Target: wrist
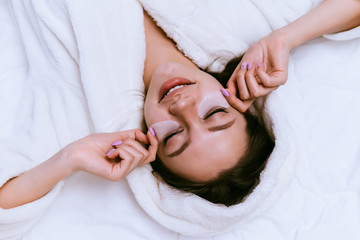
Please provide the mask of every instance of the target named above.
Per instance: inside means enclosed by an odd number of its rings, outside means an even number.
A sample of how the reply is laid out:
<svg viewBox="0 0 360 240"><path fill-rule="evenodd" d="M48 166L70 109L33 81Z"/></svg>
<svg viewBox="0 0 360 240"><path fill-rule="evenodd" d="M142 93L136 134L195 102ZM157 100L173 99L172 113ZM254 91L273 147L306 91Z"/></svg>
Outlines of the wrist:
<svg viewBox="0 0 360 240"><path fill-rule="evenodd" d="M282 45L283 45L283 47L289 50L289 52L296 47L300 45L302 45L301 44L298 37L297 39L296 33L292 32L290 28L289 30L287 27L288 26L281 28L271 33L272 36L275 40L277 42Z"/></svg>
<svg viewBox="0 0 360 240"><path fill-rule="evenodd" d="M62 172L63 177L65 178L69 176L78 170L77 164L76 163L74 154L71 151L68 147L65 147L52 157L51 159L57 169Z"/></svg>

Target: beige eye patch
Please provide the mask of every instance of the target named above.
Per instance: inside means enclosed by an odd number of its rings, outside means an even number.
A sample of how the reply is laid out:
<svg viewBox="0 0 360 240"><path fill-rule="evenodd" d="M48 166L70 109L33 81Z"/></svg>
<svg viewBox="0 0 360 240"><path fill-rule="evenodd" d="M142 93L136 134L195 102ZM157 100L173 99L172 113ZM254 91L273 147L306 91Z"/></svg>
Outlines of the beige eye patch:
<svg viewBox="0 0 360 240"><path fill-rule="evenodd" d="M173 131L179 128L179 124L175 121L171 120L165 120L151 125L151 128L155 130L156 136L159 141L166 135L172 131Z"/></svg>
<svg viewBox="0 0 360 240"><path fill-rule="evenodd" d="M199 105L198 112L198 114L200 118L204 118L205 114L211 109L214 107L219 107L228 108L229 106L229 104L223 95L220 91L216 91L205 96L201 101Z"/></svg>

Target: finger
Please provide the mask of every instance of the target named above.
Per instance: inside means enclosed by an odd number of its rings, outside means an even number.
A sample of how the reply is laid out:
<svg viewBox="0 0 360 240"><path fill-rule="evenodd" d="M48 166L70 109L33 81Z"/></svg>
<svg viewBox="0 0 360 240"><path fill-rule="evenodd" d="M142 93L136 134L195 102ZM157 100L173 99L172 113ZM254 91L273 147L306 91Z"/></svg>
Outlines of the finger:
<svg viewBox="0 0 360 240"><path fill-rule="evenodd" d="M147 158L148 154L147 148L146 150L143 145L141 145L138 141L131 139L127 139L129 140L125 140L124 144L126 144L140 153L141 153L142 157L142 160L146 158Z"/></svg>
<svg viewBox="0 0 360 240"><path fill-rule="evenodd" d="M246 67L246 63L242 63L240 62L235 69L232 74L227 83L227 87L229 91L231 91L235 96L237 93L237 83L236 81L237 75L241 69Z"/></svg>
<svg viewBox="0 0 360 240"><path fill-rule="evenodd" d="M131 162L129 167L127 171L127 175L128 174L137 167L143 164L142 163L142 162L145 157L143 153L138 151L138 150L132 147L128 146L126 147L129 147L125 149L130 155L131 159L130 160Z"/></svg>
<svg viewBox="0 0 360 240"><path fill-rule="evenodd" d="M106 144L116 146L121 144L125 139L130 139L128 138L139 140L137 141L141 142L145 144L148 144L148 141L146 135L139 129L132 129L130 130L122 131L111 133L109 133L106 135L107 137L105 141Z"/></svg>
<svg viewBox="0 0 360 240"><path fill-rule="evenodd" d="M124 159L118 163L114 164L113 163L109 169L108 178L109 179L113 181L118 181L126 177L131 171L130 169L131 169L132 160L130 154L126 153L128 152L123 151L122 154L122 156Z"/></svg>
<svg viewBox="0 0 360 240"><path fill-rule="evenodd" d="M134 169L139 165L139 163L143 157L142 153L137 151L137 150L128 145L123 145L118 149L115 151L118 152L118 155L121 160L119 163L126 177L126 175L127 175Z"/></svg>
<svg viewBox="0 0 360 240"><path fill-rule="evenodd" d="M137 140L129 139L125 139L122 144L117 147L116 149L114 148L110 149L110 151L105 155L108 159L115 160L110 162L118 162L129 156L133 158L138 157L139 153L140 152L142 156L142 152L137 149L138 148L133 146L135 146L135 142L141 146L140 144L135 141Z"/></svg>
<svg viewBox="0 0 360 240"><path fill-rule="evenodd" d="M278 71L274 72L269 75L261 68L260 67L257 71L257 74L262 84L266 87L277 87L286 83L287 78L287 74L286 73L282 71Z"/></svg>
<svg viewBox="0 0 360 240"><path fill-rule="evenodd" d="M155 160L156 159L156 155L158 148L158 141L157 139L153 133L155 133L156 132L152 131L149 129L148 133L147 131L147 136L150 142L150 144L148 148L148 155L146 159L144 159L143 164L146 164L151 162Z"/></svg>
<svg viewBox="0 0 360 240"><path fill-rule="evenodd" d="M124 143L117 149L113 152L117 152L119 157L121 160L130 159L134 161L138 161L144 157L143 153L127 143Z"/></svg>
<svg viewBox="0 0 360 240"><path fill-rule="evenodd" d="M262 83L258 75L259 68L260 70L261 68L264 72L264 67L261 61L258 61L255 72L255 78L258 84L262 84Z"/></svg>
<svg viewBox="0 0 360 240"><path fill-rule="evenodd" d="M103 178L113 181L118 181L126 177L128 170L130 166L131 162L129 159L130 155L123 151L122 156L125 159L116 163L109 161L109 159L102 164L96 165L96 169L94 169L94 174ZM118 155L118 154L115 149L112 154L115 154L115 159Z"/></svg>
<svg viewBox="0 0 360 240"><path fill-rule="evenodd" d="M255 77L255 66L251 66L247 68L249 69L248 70L245 75L246 84L249 92L250 98L256 98L260 96L260 92L259 85Z"/></svg>
<svg viewBox="0 0 360 240"><path fill-rule="evenodd" d="M237 85L235 76L237 75L234 75L234 77L231 77L227 84L227 87L230 92L232 92L232 94L237 95Z"/></svg>
<svg viewBox="0 0 360 240"><path fill-rule="evenodd" d="M147 136L139 129L135 129L134 132L134 139L146 145L149 144L149 141Z"/></svg>
<svg viewBox="0 0 360 240"><path fill-rule="evenodd" d="M118 156L115 150L117 149L114 148L113 148L109 149L110 150L106 153L105 157L107 157L109 159L114 159Z"/></svg>
<svg viewBox="0 0 360 240"><path fill-rule="evenodd" d="M278 88L279 87L264 87L263 85L259 85L257 92L258 97L263 96L265 96L269 94Z"/></svg>
<svg viewBox="0 0 360 240"><path fill-rule="evenodd" d="M249 98L250 97L248 89L246 83L245 79L245 75L247 71L247 67L250 66L245 62L243 63L242 63L240 71L237 73L236 80L238 91L240 99L245 100Z"/></svg>
<svg viewBox="0 0 360 240"><path fill-rule="evenodd" d="M241 112L246 112L248 109L252 104L254 100L248 100L242 101L242 100L238 98L230 92L225 89L222 90L223 93L230 105L238 111ZM225 90L228 94L228 96L227 97L224 93Z"/></svg>

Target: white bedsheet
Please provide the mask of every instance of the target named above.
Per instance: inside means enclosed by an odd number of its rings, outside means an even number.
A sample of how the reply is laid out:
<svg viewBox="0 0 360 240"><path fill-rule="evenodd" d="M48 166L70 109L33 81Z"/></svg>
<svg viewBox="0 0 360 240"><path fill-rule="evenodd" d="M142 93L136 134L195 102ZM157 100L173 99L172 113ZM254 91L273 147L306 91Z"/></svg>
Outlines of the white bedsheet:
<svg viewBox="0 0 360 240"><path fill-rule="evenodd" d="M329 239L360 239L360 233L360 165L360 124L359 96L360 86L360 40L334 41L320 38L296 49L291 55L291 77L287 85L281 87L272 96L273 102L283 105L290 122L294 124L291 128L297 139L302 140L297 147L299 153L292 176L283 192L268 209L229 232L202 238L222 240L243 239ZM126 181L114 183L83 173L78 173L65 180L60 194L32 229L26 233L22 239L44 240L49 239L87 239L92 240L105 239L193 239L165 228L150 217L137 203ZM26 64L22 58L23 50L18 47L18 36L9 25L14 24L9 16L4 0L0 6L0 29L5 29L7 33L0 36L0 46L8 46L1 49L0 56L1 61L0 70L1 91L12 91L16 94L16 89L6 88L13 85L4 84L6 77L11 76L12 81L20 81L27 74ZM17 114L10 109L7 114L1 113L1 120L8 125L0 125L3 135L10 132L9 120ZM1 104L5 104L7 100L0 95Z"/></svg>
<svg viewBox="0 0 360 240"><path fill-rule="evenodd" d="M204 237L199 239L234 240L261 239L307 240L320 239L346 239L355 240L360 238L360 198L360 166L359 127L360 117L359 108L360 72L356 67L360 61L360 40L335 43L320 38L297 49L292 56L301 95L301 106L294 105L298 100L287 94L286 86L281 87L278 92L287 108L289 116L305 116L300 120L305 127L302 129L293 129L304 138L303 157L297 162L293 177L285 191L267 211L230 232L210 237ZM195 239L171 231L161 226L144 212L136 202L126 182L112 183L83 174L78 174L66 180L63 192L33 229L22 239L94 239ZM346 65L342 63L345 58L349 60ZM300 114L299 109L305 111Z"/></svg>

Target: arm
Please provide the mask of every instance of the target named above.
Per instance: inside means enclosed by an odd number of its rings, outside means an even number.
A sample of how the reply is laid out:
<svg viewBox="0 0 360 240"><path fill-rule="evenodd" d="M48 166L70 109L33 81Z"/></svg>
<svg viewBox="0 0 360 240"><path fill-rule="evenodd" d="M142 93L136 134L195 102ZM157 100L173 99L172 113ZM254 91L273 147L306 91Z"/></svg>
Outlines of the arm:
<svg viewBox="0 0 360 240"><path fill-rule="evenodd" d="M155 159L157 148L157 140L149 131L146 135L139 130L130 130L125 132L112 133L94 134L74 142L64 148L48 160L34 168L17 177L10 180L0 188L0 207L5 209L19 206L36 200L42 197L47 193L60 181L77 171L83 171L114 181L118 181L124 178L134 169L138 166L145 164ZM123 141L116 149L111 147L113 142ZM139 143L146 144L150 144L149 149L147 150ZM110 153L108 149L114 149Z"/></svg>
<svg viewBox="0 0 360 240"><path fill-rule="evenodd" d="M290 24L276 31L278 35L283 35L285 41L289 44L289 48L292 49L314 38L327 34L335 33L351 29L360 25L360 0L326 0L317 7Z"/></svg>
<svg viewBox="0 0 360 240"><path fill-rule="evenodd" d="M277 30L266 36L251 46L229 80L227 87L231 96L229 99L233 106L238 108L241 111L246 111L255 98L266 95L276 89L281 85L286 83L290 51L300 45L310 40L320 36L350 29L360 25L360 0L326 0L317 7L288 25Z"/></svg>

